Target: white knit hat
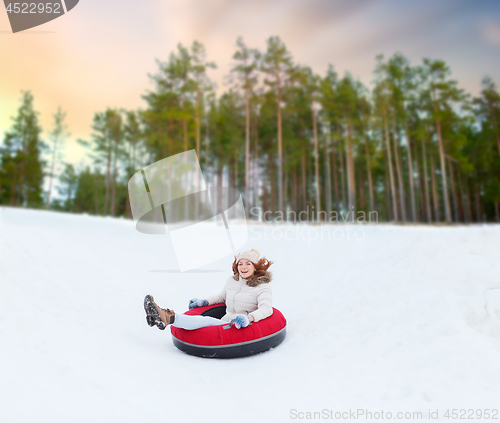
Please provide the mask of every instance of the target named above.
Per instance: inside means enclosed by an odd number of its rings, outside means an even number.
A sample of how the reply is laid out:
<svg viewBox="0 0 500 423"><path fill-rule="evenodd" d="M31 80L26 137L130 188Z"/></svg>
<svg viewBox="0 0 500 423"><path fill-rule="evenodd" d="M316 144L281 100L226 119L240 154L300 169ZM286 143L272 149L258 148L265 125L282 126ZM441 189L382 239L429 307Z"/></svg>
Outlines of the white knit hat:
<svg viewBox="0 0 500 423"><path fill-rule="evenodd" d="M253 249L239 253L236 257L236 263L238 263L240 259L246 258L254 263L256 263L259 261L260 253L257 249L251 248Z"/></svg>

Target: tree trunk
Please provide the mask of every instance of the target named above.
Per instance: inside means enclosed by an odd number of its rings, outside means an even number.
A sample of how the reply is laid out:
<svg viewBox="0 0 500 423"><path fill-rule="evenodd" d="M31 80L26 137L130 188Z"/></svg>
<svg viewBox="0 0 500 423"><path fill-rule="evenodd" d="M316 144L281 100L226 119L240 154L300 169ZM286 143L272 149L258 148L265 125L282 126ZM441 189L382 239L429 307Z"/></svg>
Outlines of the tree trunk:
<svg viewBox="0 0 500 423"><path fill-rule="evenodd" d="M206 182L207 190L212 184L212 173L209 166L209 150L210 134L208 117L206 117L205 126L205 154L204 152L205 157L204 166L204 179Z"/></svg>
<svg viewBox="0 0 500 423"><path fill-rule="evenodd" d="M45 209L47 210L49 209L51 194L52 189L53 177L55 166L56 157L57 143L58 139L55 136L54 143L54 147L52 158L51 169L49 181L49 186L47 196L47 200Z"/></svg>
<svg viewBox="0 0 500 423"><path fill-rule="evenodd" d="M390 195L391 187L389 179L389 163L387 154L384 154L385 170L385 176L384 195L386 200L387 220L387 221L391 221L393 220L393 216L391 214L391 202Z"/></svg>
<svg viewBox="0 0 500 423"><path fill-rule="evenodd" d="M25 168L27 156L27 142L24 135L24 131L23 129L22 152L19 175L19 188L17 192L16 202L16 206L19 206L22 198L24 204L26 202L26 192L27 190L25 180ZM24 198L23 196L24 193Z"/></svg>
<svg viewBox="0 0 500 423"><path fill-rule="evenodd" d="M70 204L71 199L72 195L72 190L71 181L68 185L67 203L68 211L71 212L72 212L72 208Z"/></svg>
<svg viewBox="0 0 500 423"><path fill-rule="evenodd" d="M414 185L413 164L411 148L410 137L407 122L405 118L404 122L406 137L407 148L408 158L409 180L410 184L410 197L411 201L412 219L413 223L417 220L416 213L416 207L415 198Z"/></svg>
<svg viewBox="0 0 500 423"><path fill-rule="evenodd" d="M289 204L288 195L288 177L289 173L285 171L284 173L283 194L283 201L284 207L282 210L283 216L284 216L283 220L287 222L286 213ZM283 162L286 163L287 156L285 151Z"/></svg>
<svg viewBox="0 0 500 423"><path fill-rule="evenodd" d="M332 171L333 175L334 191L334 196L335 204L334 209L339 212L339 198L338 179L338 175L336 159L335 137L331 136L332 156ZM332 134L331 129L329 132L330 135Z"/></svg>
<svg viewBox="0 0 500 423"><path fill-rule="evenodd" d="M172 118L170 117L169 119L167 133L168 133L169 141L169 155L173 155L174 154L173 143L173 139L175 135L174 132L174 127ZM172 188L172 169L169 169L168 181L167 186L168 198L171 198ZM165 219L166 221L166 216Z"/></svg>
<svg viewBox="0 0 500 423"><path fill-rule="evenodd" d="M314 150L315 170L316 206L317 213L319 213L321 209L320 206L320 192L319 169L319 160L318 145L317 124L316 115L314 109L314 103L312 103L311 106L313 133Z"/></svg>
<svg viewBox="0 0 500 423"><path fill-rule="evenodd" d="M325 206L327 217L327 221L331 214L331 201L332 203L331 194L331 180L329 160L328 148L328 144L325 139L324 146L324 151L325 179Z"/></svg>
<svg viewBox="0 0 500 423"><path fill-rule="evenodd" d="M133 141L132 156L132 171L135 172L136 170L136 153L137 139Z"/></svg>
<svg viewBox="0 0 500 423"><path fill-rule="evenodd" d="M402 219L403 223L407 221L406 212L406 204L404 188L404 182L402 172L401 158L399 152L399 138L397 135L396 129L394 111L392 114L392 121L393 139L394 151L396 166L397 175L399 191L399 196L401 212Z"/></svg>
<svg viewBox="0 0 500 423"><path fill-rule="evenodd" d="M427 157L425 147L425 143L424 138L421 139L422 147L423 162L424 174L424 184L425 192L426 208L427 222L432 222L431 204L430 200L430 196L428 184L427 161Z"/></svg>
<svg viewBox="0 0 500 423"><path fill-rule="evenodd" d="M94 169L94 176L95 174L94 181L95 186L94 189L94 212L96 216L99 214L98 200L99 182L99 174L96 169L95 171Z"/></svg>
<svg viewBox="0 0 500 423"><path fill-rule="evenodd" d="M200 114L200 113L201 92L198 88L196 91L196 100L195 121L196 143L196 152L198 156L200 161L201 161L201 135Z"/></svg>
<svg viewBox="0 0 500 423"><path fill-rule="evenodd" d="M306 155L303 146L302 151L302 210L306 210L307 204L307 196L306 192L307 186L306 182L307 178L306 171Z"/></svg>
<svg viewBox="0 0 500 423"><path fill-rule="evenodd" d="M260 170L259 166L258 145L257 115L254 120L254 141L255 139L254 146L254 156L253 160L254 166L254 173L252 190L253 194L253 206L256 206L258 203L258 198L260 183Z"/></svg>
<svg viewBox="0 0 500 423"><path fill-rule="evenodd" d="M283 186L282 163L282 126L281 103L281 92L280 79L279 74L276 75L277 87L277 108L278 140L278 203L279 211L283 211Z"/></svg>
<svg viewBox="0 0 500 423"><path fill-rule="evenodd" d="M424 221L426 215L424 203L423 183L422 172L420 166L420 162L418 145L415 139L414 150L413 148L414 156L412 152L413 162L415 166L414 170L416 174L415 196L416 212L417 213L416 220L418 222Z"/></svg>
<svg viewBox="0 0 500 423"><path fill-rule="evenodd" d="M366 187L363 179L363 175L361 170L359 171L358 171L356 175L357 179L357 183L359 195L359 203L357 201L356 204L360 204L359 205L358 208L362 210L365 209L366 203Z"/></svg>
<svg viewBox="0 0 500 423"><path fill-rule="evenodd" d="M459 204L458 202L456 189L455 187L454 174L452 162L450 158L448 158L449 164L450 181L452 194L453 208L453 213L455 222L459 222Z"/></svg>
<svg viewBox="0 0 500 423"><path fill-rule="evenodd" d="M337 129L339 140L339 147L340 169L341 178L342 198L342 209L346 210L347 208L346 204L347 200L345 177L345 175L344 168L345 170L344 161L344 150L343 146L341 133L340 124L337 124Z"/></svg>
<svg viewBox="0 0 500 423"><path fill-rule="evenodd" d="M480 199L479 188L477 180L477 175L474 182L474 188L475 202L476 210L477 222L481 222L482 220L482 212L481 208Z"/></svg>
<svg viewBox="0 0 500 423"><path fill-rule="evenodd" d="M195 121L196 143L196 152L200 165L201 170L201 136L200 113L200 107L201 93L199 89L199 76L197 76L198 82L196 93L196 100ZM199 196L195 196L195 204L194 217L197 222L199 219L199 215L200 207ZM196 182L196 187L198 193L201 189L201 179L203 176L198 174L195 176Z"/></svg>
<svg viewBox="0 0 500 423"><path fill-rule="evenodd" d="M111 215L114 216L115 214L116 194L116 180L117 172L116 163L117 159L116 157L117 153L115 148L115 151L113 155L113 175L112 188L111 209Z"/></svg>
<svg viewBox="0 0 500 423"><path fill-rule="evenodd" d="M270 206L272 211L274 212L277 210L276 205L275 197L276 197L275 189L276 185L275 178L275 171L274 160L272 160L272 158L271 154L268 155L269 159L269 172L270 180L269 184L270 188Z"/></svg>
<svg viewBox="0 0 500 423"><path fill-rule="evenodd" d="M220 158L218 158L217 163L217 185L219 188L217 191L218 195L217 193L218 210L223 210L222 200L223 200L222 188L223 186L223 169L222 162Z"/></svg>
<svg viewBox="0 0 500 423"><path fill-rule="evenodd" d="M172 118L170 116L168 124L169 148L169 154L172 155L174 154L173 145L173 139L175 135L173 129L174 131L174 126Z"/></svg>
<svg viewBox="0 0 500 423"><path fill-rule="evenodd" d="M209 163L209 153L210 135L209 122L207 117L206 116L205 135L205 168L204 166L205 176L206 180L209 181L210 180Z"/></svg>
<svg viewBox="0 0 500 423"><path fill-rule="evenodd" d="M245 205L248 206L250 202L250 196L249 192L250 184L249 180L250 178L250 116L249 93L249 88L245 88L245 115L246 119L245 124Z"/></svg>
<svg viewBox="0 0 500 423"><path fill-rule="evenodd" d="M374 204L373 187L371 170L370 155L370 151L369 153L367 134L367 129L365 126L364 135L365 146L366 164L367 168L368 188L369 192L370 210L373 211L374 209Z"/></svg>
<svg viewBox="0 0 500 423"><path fill-rule="evenodd" d="M451 215L448 195L447 178L445 156L443 142L442 138L440 122L438 116L438 107L435 98L434 89L432 92L435 114L436 112L436 117L435 122L438 141L442 179L443 193L445 209L445 217L447 222L451 222Z"/></svg>
<svg viewBox="0 0 500 423"><path fill-rule="evenodd" d="M484 223L488 222L487 221L487 217L484 206L484 199L481 193L482 186L479 183L478 185L479 196L479 200L481 215L481 221Z"/></svg>
<svg viewBox="0 0 500 423"><path fill-rule="evenodd" d="M187 125L187 119L184 117L182 121L183 134L184 146L184 151L188 151L188 144ZM185 94L183 91L181 100L182 104L182 110L184 113L185 109ZM186 82L184 77L183 81L184 87L186 83Z"/></svg>
<svg viewBox="0 0 500 423"><path fill-rule="evenodd" d="M387 118L387 113L384 107L384 124L385 132L386 148L388 157L389 172L390 180L391 194L393 209L393 216L392 216L395 221L399 221L398 214L396 198L396 192L392 165L391 150L389 132Z"/></svg>
<svg viewBox="0 0 500 423"><path fill-rule="evenodd" d="M440 221L439 205L438 201L437 186L436 187L435 169L434 160L432 151L431 149L430 154L431 172L432 192L433 196L434 214L435 220L436 222Z"/></svg>
<svg viewBox="0 0 500 423"><path fill-rule="evenodd" d="M106 177L106 181L105 202L104 215L107 216L108 214L109 192L110 176L111 161L111 157L112 153L111 152L111 148L108 148L107 166Z"/></svg>
<svg viewBox="0 0 500 423"><path fill-rule="evenodd" d="M469 217L469 221L472 222L474 221L472 206L472 205L471 184L470 179L468 176L466 179L466 192L467 208L467 212Z"/></svg>
<svg viewBox="0 0 500 423"><path fill-rule="evenodd" d="M347 126L347 154L346 158L348 167L348 183L349 205L349 209L351 213L355 213L355 175L353 153L352 128L350 122Z"/></svg>
<svg viewBox="0 0 500 423"><path fill-rule="evenodd" d="M468 197L467 193L464 189L464 185L463 185L461 173L459 167L457 170L458 177L458 181L460 193L460 197L461 201L460 202L463 212L462 220L467 223L471 222L468 208Z"/></svg>
<svg viewBox="0 0 500 423"><path fill-rule="evenodd" d="M314 186L314 156L308 153L306 161L306 168L312 170L308 173L307 184L308 189L307 192L308 196L307 198L308 204L311 204L312 213L311 218L313 222L316 221L317 214L313 213L316 209L316 203L314 200L314 189L311 188Z"/></svg>
<svg viewBox="0 0 500 423"><path fill-rule="evenodd" d="M262 213L267 212L265 211L269 210L269 198L270 194L268 190L266 185L264 184L263 188L262 199Z"/></svg>
<svg viewBox="0 0 500 423"><path fill-rule="evenodd" d="M24 153L23 153L19 167L18 180L18 188L16 192L15 205L17 207L21 204L21 200L22 200L25 189L24 173L25 161Z"/></svg>
<svg viewBox="0 0 500 423"><path fill-rule="evenodd" d="M292 172L291 176L292 180L291 183L292 187L291 196L291 207L292 211L297 212L297 185L297 172Z"/></svg>
<svg viewBox="0 0 500 423"><path fill-rule="evenodd" d="M237 150L235 150L234 157L234 164L233 169L230 173L232 181L232 183L230 186L234 187L235 189L239 191L238 180L238 154ZM236 210L234 207L232 210L232 218L237 218L236 214Z"/></svg>
<svg viewBox="0 0 500 423"><path fill-rule="evenodd" d="M12 177L10 191L11 189L10 196L10 206L14 206L17 182L18 172L19 166L14 166L14 171Z"/></svg>

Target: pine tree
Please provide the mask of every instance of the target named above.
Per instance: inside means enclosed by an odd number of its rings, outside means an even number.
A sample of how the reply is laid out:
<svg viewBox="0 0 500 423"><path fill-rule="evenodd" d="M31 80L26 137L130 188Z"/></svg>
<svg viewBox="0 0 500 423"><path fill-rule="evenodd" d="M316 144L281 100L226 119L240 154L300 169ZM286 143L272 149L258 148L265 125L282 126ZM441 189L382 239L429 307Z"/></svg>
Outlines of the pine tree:
<svg viewBox="0 0 500 423"><path fill-rule="evenodd" d="M392 101L395 115L394 128L395 135L398 134L397 139L400 139L401 126L403 129L403 134L406 144L408 175L410 190L410 198L412 221L417 221L416 211L413 163L411 149L410 136L407 119L408 119L407 110L409 104L412 99L412 94L415 87L415 72L410 66L408 59L404 57L401 53L395 53L388 61L386 65L388 79L392 95ZM404 183L402 177L400 183L402 188Z"/></svg>
<svg viewBox="0 0 500 423"><path fill-rule="evenodd" d="M340 201L338 181L337 154L336 141L336 133L335 129L339 124L339 109L337 88L338 82L338 77L332 65L329 65L326 76L320 81L320 99L322 119L326 122L328 135L330 141L333 182L334 204L334 210L337 211L340 209Z"/></svg>
<svg viewBox="0 0 500 423"><path fill-rule="evenodd" d="M359 84L355 82L350 74L346 74L344 78L340 81L338 87L339 113L345 134L346 171L348 190L348 212L355 213L356 207L355 200L356 200L354 149L355 140L354 137L354 128L357 122L357 109L359 101Z"/></svg>
<svg viewBox="0 0 500 423"><path fill-rule="evenodd" d="M500 135L499 131L500 123L500 95L497 90L495 85L491 78L486 76L482 81L482 89L480 98L474 99L473 104L476 106L474 111L478 122L480 123L480 130L474 134L475 144L471 146L473 153L471 153L476 159L477 163L476 168L477 175L483 188L485 206L488 212L496 221L500 222Z"/></svg>
<svg viewBox="0 0 500 423"><path fill-rule="evenodd" d="M201 160L201 119L203 108L203 94L212 89L212 85L206 74L206 70L209 68L215 69L217 65L213 62L207 62L205 49L203 45L197 41L194 41L191 47L191 51L190 55L191 59L191 65L192 79L194 84L193 89L195 93L195 118L196 152Z"/></svg>
<svg viewBox="0 0 500 423"><path fill-rule="evenodd" d="M67 127L64 122L66 114L67 113L63 112L59 106L57 113L53 115L54 119L54 126L53 130L48 134L52 142L51 149L52 156L51 159L49 178L49 186L47 194L46 209L48 209L50 204L51 195L52 189L52 184L54 176L54 172L58 161L60 161L62 157L60 153L61 147L62 149L62 144L67 136L71 135L66 132Z"/></svg>
<svg viewBox="0 0 500 423"><path fill-rule="evenodd" d="M279 37L275 36L267 39L267 49L264 55L261 70L267 74L270 78L265 80L265 83L269 85L275 90L276 98L277 120L278 178L278 211L284 212L283 191L283 182L282 125L282 109L283 91L289 71L292 66L292 58L286 47Z"/></svg>
<svg viewBox="0 0 500 423"><path fill-rule="evenodd" d="M73 211L73 198L76 188L78 180L78 176L72 164L66 164L64 170L59 177L60 184L57 189L60 195L64 196L64 209L67 211Z"/></svg>
<svg viewBox="0 0 500 423"><path fill-rule="evenodd" d="M373 93L373 98L376 111L378 128L382 134L382 139L384 140L388 177L388 188L390 188L390 193L392 208L392 219L398 222L399 218L397 203L396 184L393 167L393 162L391 150L391 144L389 134L389 121L388 110L390 106L390 87L385 72L385 66L383 62L383 55L378 55L376 68L374 72L376 77L375 86Z"/></svg>
<svg viewBox="0 0 500 423"><path fill-rule="evenodd" d="M245 204L250 205L250 196L249 192L250 186L250 111L251 107L250 100L252 96L254 88L258 81L257 71L261 54L258 50L248 48L240 36L237 40L238 49L234 54L232 58L238 62L230 71L237 73L240 83L240 87L244 90L245 106L245 197Z"/></svg>
<svg viewBox="0 0 500 423"><path fill-rule="evenodd" d="M321 209L321 194L319 172L319 149L318 130L316 104L319 98L319 88L320 78L312 72L311 68L303 67L298 69L302 76L302 85L305 92L305 102L310 106L311 120L314 154L315 194L316 213L320 213Z"/></svg>
<svg viewBox="0 0 500 423"><path fill-rule="evenodd" d="M489 76L485 76L482 81L482 86L481 97L474 100L474 104L477 105L476 113L480 120L484 129L488 130L496 141L499 157L500 155L500 95L496 88L495 84Z"/></svg>
<svg viewBox="0 0 500 423"><path fill-rule="evenodd" d="M75 212L84 213L88 213L96 215L100 214L104 207L104 192L105 186L104 175L100 174L97 169L93 172L91 171L89 166L88 166L78 174L78 179L74 195L73 205Z"/></svg>
<svg viewBox="0 0 500 423"><path fill-rule="evenodd" d="M14 123L12 129L5 133L3 145L0 154L0 203L10 205L36 208L41 207L43 203L42 191L43 183L43 168L45 163L41 158L42 150L47 147L40 137L41 129L38 123L38 114L33 107L33 97L30 91L23 91L17 116L12 119Z"/></svg>
<svg viewBox="0 0 500 423"><path fill-rule="evenodd" d="M443 194L445 209L445 220L451 223L451 210L449 200L449 192L447 178L447 173L445 155L446 157L442 128L443 124L453 113L452 103L463 101L463 94L462 90L458 89L456 81L446 79L451 72L449 68L443 61L424 58L424 64L420 69L420 73L422 77L424 86L423 95L424 93L423 101L428 103L427 111L431 115L435 125L435 129L437 137Z"/></svg>

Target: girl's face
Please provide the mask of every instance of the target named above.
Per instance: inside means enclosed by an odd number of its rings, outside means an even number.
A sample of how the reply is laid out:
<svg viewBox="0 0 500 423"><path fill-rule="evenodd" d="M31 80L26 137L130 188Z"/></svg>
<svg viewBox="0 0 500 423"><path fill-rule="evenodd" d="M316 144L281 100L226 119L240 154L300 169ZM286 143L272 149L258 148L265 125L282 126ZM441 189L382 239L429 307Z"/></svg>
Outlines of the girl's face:
<svg viewBox="0 0 500 423"><path fill-rule="evenodd" d="M246 279L253 275L255 271L255 267L251 261L247 259L240 259L238 263L238 271L241 277L245 279Z"/></svg>

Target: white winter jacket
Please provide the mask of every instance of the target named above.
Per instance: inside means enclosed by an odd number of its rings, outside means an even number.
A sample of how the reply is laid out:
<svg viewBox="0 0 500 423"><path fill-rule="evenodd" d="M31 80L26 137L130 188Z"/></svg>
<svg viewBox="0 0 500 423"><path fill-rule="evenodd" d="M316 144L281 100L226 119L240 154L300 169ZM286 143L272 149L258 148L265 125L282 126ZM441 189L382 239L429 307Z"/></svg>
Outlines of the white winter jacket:
<svg viewBox="0 0 500 423"><path fill-rule="evenodd" d="M252 315L255 322L268 317L273 314L272 303L272 293L270 285L272 278L272 273L266 270L266 273L262 276L246 280L240 277L239 273L228 278L224 287L220 294L206 298L209 305L224 303L226 304L226 313L221 320L230 321L238 314Z"/></svg>

